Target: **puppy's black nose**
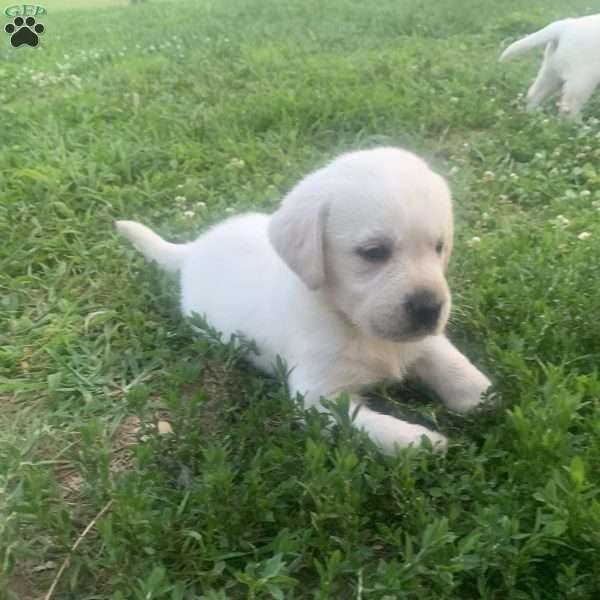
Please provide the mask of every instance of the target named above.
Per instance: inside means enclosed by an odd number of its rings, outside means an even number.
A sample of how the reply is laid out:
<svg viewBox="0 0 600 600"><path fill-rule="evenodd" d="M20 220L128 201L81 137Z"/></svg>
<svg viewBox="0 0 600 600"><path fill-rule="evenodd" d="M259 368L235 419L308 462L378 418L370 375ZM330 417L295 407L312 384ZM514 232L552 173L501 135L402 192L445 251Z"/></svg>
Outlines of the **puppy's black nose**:
<svg viewBox="0 0 600 600"><path fill-rule="evenodd" d="M441 313L442 303L434 293L428 290L419 290L409 297L406 303L406 310L410 319L415 326L419 328L424 328L430 330L434 329L438 322Z"/></svg>

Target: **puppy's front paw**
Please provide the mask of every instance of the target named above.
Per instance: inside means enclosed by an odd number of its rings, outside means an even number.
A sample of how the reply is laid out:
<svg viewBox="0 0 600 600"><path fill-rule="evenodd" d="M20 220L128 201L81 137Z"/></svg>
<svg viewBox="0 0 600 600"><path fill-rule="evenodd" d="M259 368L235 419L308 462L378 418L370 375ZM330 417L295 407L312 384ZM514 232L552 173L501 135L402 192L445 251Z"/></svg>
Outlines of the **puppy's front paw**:
<svg viewBox="0 0 600 600"><path fill-rule="evenodd" d="M442 433L436 432L423 428L424 432L420 435L418 443L410 444L414 446L423 444L425 437L431 443L433 451L441 454L445 455L447 450L448 444L448 439Z"/></svg>
<svg viewBox="0 0 600 600"><path fill-rule="evenodd" d="M388 415L375 412L364 406L355 414L354 425L365 432L384 454L394 455L399 449L411 446L418 446L422 444L424 438L428 439L434 451L445 453L448 443L446 437L439 433L430 430L422 426L406 422Z"/></svg>
<svg viewBox="0 0 600 600"><path fill-rule="evenodd" d="M442 434L428 429L419 425L410 424L402 428L402 431L398 431L396 436L390 437L382 447L383 451L389 454L396 453L399 449L411 446L415 447L422 446L426 439L434 451L445 455L447 450L448 442L447 438Z"/></svg>
<svg viewBox="0 0 600 600"><path fill-rule="evenodd" d="M447 398L445 403L448 408L456 412L465 413L479 406L485 399L485 392L490 388L491 384L490 380L480 372L477 371L455 391L451 398Z"/></svg>

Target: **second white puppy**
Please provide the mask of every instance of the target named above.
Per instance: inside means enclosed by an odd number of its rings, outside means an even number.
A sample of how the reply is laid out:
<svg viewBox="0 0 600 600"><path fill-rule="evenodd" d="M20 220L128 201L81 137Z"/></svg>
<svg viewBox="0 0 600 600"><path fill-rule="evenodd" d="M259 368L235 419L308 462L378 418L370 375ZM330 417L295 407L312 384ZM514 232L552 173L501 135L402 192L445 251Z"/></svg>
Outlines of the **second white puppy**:
<svg viewBox="0 0 600 600"><path fill-rule="evenodd" d="M528 110L536 110L544 100L562 88L559 110L565 116L577 119L582 108L589 99L600 82L600 13L579 18L567 19L555 22L540 30L512 44L504 50L499 60L503 61L537 46L546 45L544 58L536 79L528 92Z"/></svg>
<svg viewBox="0 0 600 600"><path fill-rule="evenodd" d="M305 405L321 408L320 397L334 398L343 392L349 393L356 427L363 429L384 452L420 442L424 435L443 450L447 443L445 436L423 427L372 411L361 401L360 390L383 379L400 379L409 374L424 380L452 410L465 411L479 404L490 382L442 335L452 304L444 274L452 249L453 226L451 200L446 182L414 154L395 148L380 148L343 155L298 183L271 217L263 214L248 214L229 219L206 232L193 242L180 245L169 243L141 224L130 221L117 221L118 230L133 242L142 253L166 269L181 274L181 304L184 315L203 314L209 323L227 337L238 332L255 341L260 353L253 360L259 368L270 370L279 354L291 370L289 381L290 392L303 394Z"/></svg>

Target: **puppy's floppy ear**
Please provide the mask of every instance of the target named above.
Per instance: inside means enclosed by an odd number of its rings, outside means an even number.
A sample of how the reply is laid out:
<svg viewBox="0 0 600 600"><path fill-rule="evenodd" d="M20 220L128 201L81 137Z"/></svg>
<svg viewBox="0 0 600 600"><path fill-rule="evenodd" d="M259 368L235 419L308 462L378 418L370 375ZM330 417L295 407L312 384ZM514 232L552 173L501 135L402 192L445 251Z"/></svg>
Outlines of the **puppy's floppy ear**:
<svg viewBox="0 0 600 600"><path fill-rule="evenodd" d="M328 203L318 194L306 193L306 186L302 182L291 191L285 199L282 205L272 216L269 224L268 235L271 243L279 255L293 272L299 276L309 289L316 290L324 284L325 278L324 251L324 233L328 211Z"/></svg>

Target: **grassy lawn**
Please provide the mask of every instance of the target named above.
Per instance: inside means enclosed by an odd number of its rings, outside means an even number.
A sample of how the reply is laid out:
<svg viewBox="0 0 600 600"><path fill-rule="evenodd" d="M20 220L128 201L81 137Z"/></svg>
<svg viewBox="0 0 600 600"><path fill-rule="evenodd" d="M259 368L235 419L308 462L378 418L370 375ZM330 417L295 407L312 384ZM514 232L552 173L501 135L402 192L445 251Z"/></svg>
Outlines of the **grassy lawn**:
<svg viewBox="0 0 600 600"><path fill-rule="evenodd" d="M376 3L347 0L198 0L128 6L124 1L70 2L48 2L43 45L38 49L0 47L0 598L92 600L208 599L592 599L600 594L600 173L600 95L588 105L583 125L560 121L553 106L534 116L524 113L522 94L538 68L539 52L502 66L496 60L503 45L556 18L594 11L587 1L382 0ZM114 235L114 218L140 219L171 239L186 240L233 211L270 210L297 179L345 149L397 144L422 154L449 179L454 193L457 235L450 277L455 305L449 336L495 383L495 399L480 414L458 417L412 384L380 388L373 401L391 413L431 423L453 442L445 459L414 449L386 459L344 422L327 436L322 416L308 414L306 426L297 426L299 410L280 379L269 379L251 369L233 344L197 340L178 314L176 285Z"/></svg>
<svg viewBox="0 0 600 600"><path fill-rule="evenodd" d="M89 9L93 10L103 8L125 7L132 4L132 0L47 0L40 3L48 11L50 18L58 11L78 9L77 10ZM151 0L153 4L169 2L174 2L177 0ZM133 0L133 3L138 2L141 0ZM150 0L143 0L144 3ZM125 13L126 16L131 14Z"/></svg>

